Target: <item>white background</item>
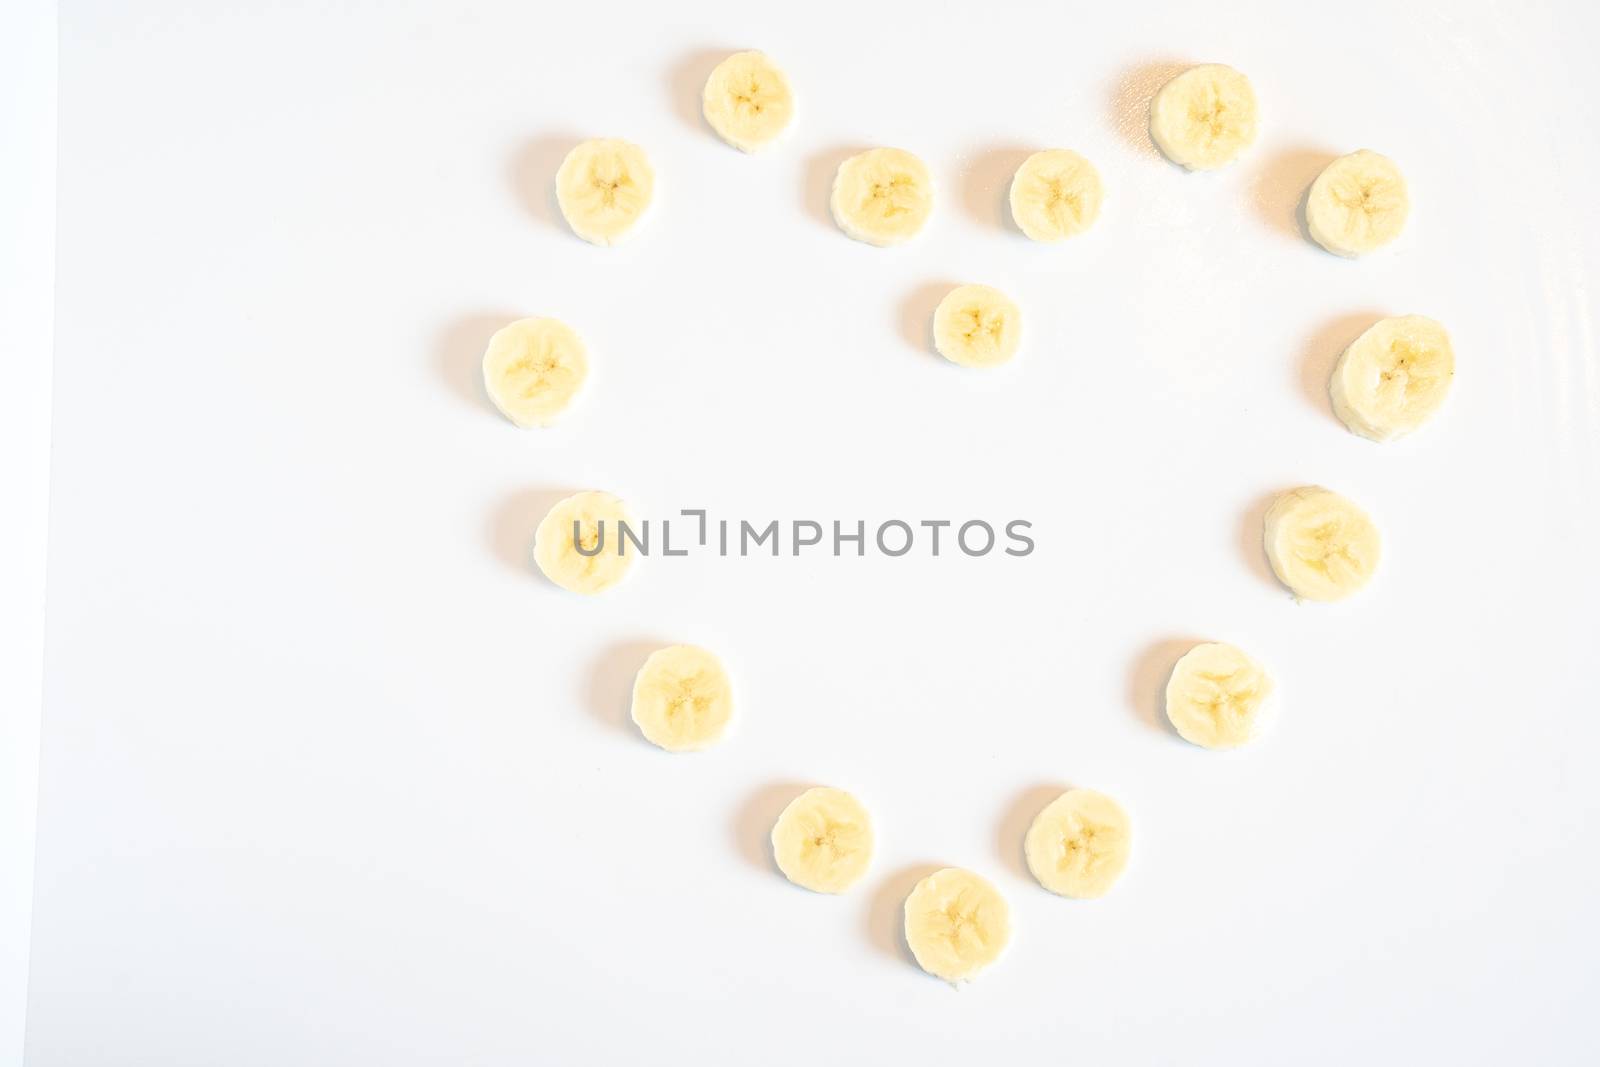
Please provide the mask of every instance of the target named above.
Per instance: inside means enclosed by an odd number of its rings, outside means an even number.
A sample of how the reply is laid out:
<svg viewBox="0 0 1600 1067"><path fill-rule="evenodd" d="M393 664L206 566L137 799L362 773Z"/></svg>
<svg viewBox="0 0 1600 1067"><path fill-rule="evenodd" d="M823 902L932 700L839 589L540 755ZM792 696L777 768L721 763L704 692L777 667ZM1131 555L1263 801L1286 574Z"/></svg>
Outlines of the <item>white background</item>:
<svg viewBox="0 0 1600 1067"><path fill-rule="evenodd" d="M1600 947L1594 663L1600 416L1591 280L1597 263L1592 6L1194 5L813 4L784 15L752 5L70 3L62 4L54 470L29 1055L30 1064L1059 1062L1108 1063L1587 1062ZM530 535L551 500L586 486L617 491L649 518L699 506L727 519L1031 519L1039 547L1031 557L650 559L612 596L564 595L529 568ZM1354 438L1330 414L1325 378L1340 348L1379 315L1417 312L1445 321L1460 353L1456 389L1438 422L1389 447ZM1324 483L1368 506L1387 538L1379 579L1351 603L1298 606L1272 581L1259 547L1259 517L1273 491ZM1269 665L1282 690L1277 730L1250 749L1225 755L1188 747L1161 723L1157 694L1176 655L1202 637L1237 641ZM897 934L904 893L938 864L981 871L1012 901L1017 935L1003 962L959 994L914 968ZM1231 170L1191 176L1156 157L1144 130L1148 94L1182 63L1226 61L1251 75L1264 109L1261 141ZM485 404L476 365L491 330L526 313L560 316L590 344L594 372L581 407L552 432L518 432ZM1036 809L1066 784L1107 790L1134 814L1136 858L1108 900L1074 903L1043 892L1020 865L1020 835ZM1296 201L1330 157L1363 146L1392 154L1412 180L1416 212L1401 244L1362 263L1328 257L1298 234ZM698 757L657 752L626 721L626 690L649 649L686 640L720 651L741 696L737 734ZM881 850L865 883L838 899L795 890L773 871L763 840L778 809L812 782L854 789L878 819ZM551 178L564 151L582 136L625 136L647 147L660 178L648 229L618 250L585 246L552 213ZM846 240L825 216L827 182L845 154L880 143L918 151L939 183L936 216L914 245L882 251ZM697 118L698 88L717 57L761 46L790 71L803 109L788 141L760 158L729 150ZM1093 232L1062 247L1027 243L1000 212L1009 173L1029 150L1076 147L1101 166L1109 201ZM1024 354L998 373L963 372L927 352L926 322L941 291L961 280L999 285L1025 309Z"/></svg>
<svg viewBox="0 0 1600 1067"><path fill-rule="evenodd" d="M56 17L54 0L19 0L0 12L0 753L0 1064L20 1063L24 1038L37 781L44 609L54 252Z"/></svg>

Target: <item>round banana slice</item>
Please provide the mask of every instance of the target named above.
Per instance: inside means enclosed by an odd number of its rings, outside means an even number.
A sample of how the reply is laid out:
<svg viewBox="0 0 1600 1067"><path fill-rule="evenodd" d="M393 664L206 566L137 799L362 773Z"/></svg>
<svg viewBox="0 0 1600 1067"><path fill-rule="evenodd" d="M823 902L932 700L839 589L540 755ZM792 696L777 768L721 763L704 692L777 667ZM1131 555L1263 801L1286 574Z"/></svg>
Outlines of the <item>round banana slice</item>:
<svg viewBox="0 0 1600 1067"><path fill-rule="evenodd" d="M557 199L564 217L574 232L585 240L598 245L613 245L632 232L652 203L655 183L654 171L642 148L625 141L612 139L583 141L569 152L558 170L556 178Z"/></svg>
<svg viewBox="0 0 1600 1067"><path fill-rule="evenodd" d="M1051 892L1078 900L1103 897L1126 869L1131 851L1131 822L1123 808L1108 796L1088 789L1072 789L1063 794L1038 813L1025 837L1024 848L1028 867L1042 886Z"/></svg>
<svg viewBox="0 0 1600 1067"><path fill-rule="evenodd" d="M633 563L636 553L628 552L620 531L621 524L638 529L625 503L611 493L585 490L555 504L538 526L535 536L534 558L542 573L555 584L570 591L585 594L597 594L613 587L623 580Z"/></svg>
<svg viewBox="0 0 1600 1067"><path fill-rule="evenodd" d="M508 324L492 335L483 359L484 382L489 398L508 419L519 427L547 426L572 403L588 376L587 350L579 337L565 324L550 318L525 318Z"/></svg>
<svg viewBox="0 0 1600 1067"><path fill-rule="evenodd" d="M904 930L907 944L922 970L951 982L970 980L999 958L1011 937L1010 907L996 888L984 878L964 869L946 868L931 874L918 883L904 903Z"/></svg>
<svg viewBox="0 0 1600 1067"><path fill-rule="evenodd" d="M732 685L720 661L712 652L693 646L671 646L652 653L636 676L631 705L631 717L648 741L672 752L700 750L711 746L725 734L733 713Z"/></svg>
<svg viewBox="0 0 1600 1067"><path fill-rule="evenodd" d="M1153 140L1169 159L1191 170L1215 170L1233 161L1257 139L1258 109L1253 87L1245 75L1223 64L1210 64L1192 67L1170 80L1151 101L1150 129Z"/></svg>
<svg viewBox="0 0 1600 1067"><path fill-rule="evenodd" d="M1247 743L1257 734L1273 684L1261 666L1239 648L1225 643L1201 643L1190 650L1176 663L1166 689L1166 715L1183 739L1207 749L1228 749Z"/></svg>
<svg viewBox="0 0 1600 1067"><path fill-rule="evenodd" d="M1353 432L1378 442L1391 440L1414 430L1434 414L1443 403L1453 380L1455 359L1449 335L1440 323L1420 315L1382 319L1359 336L1343 353L1331 376L1330 393L1334 411Z"/></svg>
<svg viewBox="0 0 1600 1067"><path fill-rule="evenodd" d="M874 832L868 813L854 796L840 789L820 787L807 790L785 807L770 835L777 865L792 883L817 892L835 894L846 891L864 875L874 852Z"/></svg>
<svg viewBox="0 0 1600 1067"><path fill-rule="evenodd" d="M1272 567L1279 579L1300 598L1319 601L1335 601L1347 597L1367 584L1379 563L1381 549L1379 533L1367 514L1345 497L1324 488L1309 485L1282 493L1266 512L1264 526L1265 549Z"/></svg>
<svg viewBox="0 0 1600 1067"><path fill-rule="evenodd" d="M1344 258L1365 255L1393 241L1402 231L1409 214L1409 191L1403 175L1391 160L1370 150L1361 150L1332 161L1314 181L1308 193L1305 210L1309 234L1325 249Z"/></svg>
<svg viewBox="0 0 1600 1067"><path fill-rule="evenodd" d="M850 237L878 247L902 243L919 233L931 212L933 191L930 174L925 164L914 154L895 148L876 148L852 157L839 166L832 189L831 210L838 225Z"/></svg>
<svg viewBox="0 0 1600 1067"><path fill-rule="evenodd" d="M1058 149L1034 153L1019 167L1010 186L1009 201L1014 222L1024 234L1035 241L1057 242L1087 230L1097 220L1103 199L1103 185L1098 171L1090 161L1072 150Z"/></svg>
<svg viewBox="0 0 1600 1067"><path fill-rule="evenodd" d="M709 125L729 144L745 152L757 151L776 140L788 126L794 114L794 100L786 75L764 54L757 50L731 54L713 70L703 90L703 113Z"/></svg>
<svg viewBox="0 0 1600 1067"><path fill-rule="evenodd" d="M1021 339L1021 313L1016 304L999 290L983 285L963 285L953 290L944 297L935 310L933 326L934 343L938 352L951 362L968 367L991 367L1006 363L1016 355Z"/></svg>

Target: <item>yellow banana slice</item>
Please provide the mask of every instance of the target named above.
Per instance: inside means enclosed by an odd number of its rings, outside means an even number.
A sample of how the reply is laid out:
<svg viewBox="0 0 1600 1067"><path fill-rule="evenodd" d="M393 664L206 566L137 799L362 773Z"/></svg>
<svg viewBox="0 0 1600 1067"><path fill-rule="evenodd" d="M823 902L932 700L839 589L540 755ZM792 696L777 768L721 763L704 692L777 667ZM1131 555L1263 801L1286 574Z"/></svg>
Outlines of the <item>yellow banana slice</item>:
<svg viewBox="0 0 1600 1067"><path fill-rule="evenodd" d="M1059 149L1037 152L1024 161L1017 171L1010 186L1009 201L1013 219L1024 234L1035 241L1056 242L1083 232L1097 220L1103 199L1103 185L1098 171L1090 161L1072 150Z"/></svg>
<svg viewBox="0 0 1600 1067"><path fill-rule="evenodd" d="M786 75L764 54L756 50L731 54L713 70L702 93L703 113L709 125L729 144L745 152L757 151L776 140L788 126L794 114L794 98Z"/></svg>
<svg viewBox="0 0 1600 1067"><path fill-rule="evenodd" d="M1131 851L1131 822L1123 808L1108 796L1088 789L1073 789L1062 794L1037 814L1025 838L1024 849L1028 866L1041 885L1053 893L1077 899L1092 899L1104 896L1125 870Z"/></svg>
<svg viewBox="0 0 1600 1067"><path fill-rule="evenodd" d="M991 367L1006 363L1015 356L1021 342L1021 313L1016 304L999 290L983 285L963 285L953 290L941 300L934 313L933 334L936 351L950 361L966 367Z"/></svg>
<svg viewBox="0 0 1600 1067"><path fill-rule="evenodd" d="M701 750L713 744L725 734L733 713L732 685L720 661L712 652L693 646L673 646L653 652L637 674L633 690L631 717L646 738L658 746L672 752Z"/></svg>
<svg viewBox="0 0 1600 1067"><path fill-rule="evenodd" d="M1178 733L1189 742L1212 750L1239 747L1257 735L1274 684L1261 666L1239 648L1225 643L1204 643L1195 646L1176 663L1165 692L1166 714Z"/></svg>
<svg viewBox="0 0 1600 1067"><path fill-rule="evenodd" d="M483 359L483 373L486 390L494 405L512 422L520 427L547 426L571 404L586 380L589 368L585 346L575 332L563 323L551 318L526 318L508 324L492 335Z"/></svg>
<svg viewBox="0 0 1600 1067"><path fill-rule="evenodd" d="M831 197L832 214L840 228L852 238L877 246L887 246L901 243L918 234L931 213L933 192L931 176L925 164L914 154L895 148L876 148L842 162L836 174Z"/></svg>
<svg viewBox="0 0 1600 1067"><path fill-rule="evenodd" d="M1449 335L1441 324L1422 315L1382 319L1363 333L1344 351L1331 376L1330 393L1334 411L1353 432L1378 442L1391 440L1414 430L1434 414L1443 403L1453 380L1455 359Z"/></svg>
<svg viewBox="0 0 1600 1067"><path fill-rule="evenodd" d="M622 500L609 493L587 490L566 498L554 505L538 526L535 537L534 557L539 568L550 581L564 589L583 594L597 594L613 587L624 579L637 553L621 539L620 526L625 523L636 532L639 528Z"/></svg>
<svg viewBox="0 0 1600 1067"><path fill-rule="evenodd" d="M924 971L951 982L970 980L999 958L1011 938L1010 906L991 883L970 871L947 867L919 881L904 903L904 930L908 947Z"/></svg>
<svg viewBox="0 0 1600 1067"><path fill-rule="evenodd" d="M863 876L869 865L874 851L874 833L869 814L854 796L838 788L817 787L805 791L785 808L770 834L777 865L792 883L817 892L833 894L845 892Z"/></svg>
<svg viewBox="0 0 1600 1067"><path fill-rule="evenodd" d="M1403 175L1392 161L1376 152L1361 150L1332 161L1314 181L1306 197L1306 219L1310 235L1326 250L1344 257L1362 256L1390 243L1401 234L1409 214L1409 190Z"/></svg>
<svg viewBox="0 0 1600 1067"><path fill-rule="evenodd" d="M1266 512L1264 526L1265 545L1270 564L1280 580L1300 598L1319 601L1335 601L1347 597L1367 584L1378 566L1382 547L1378 531L1366 513L1346 498L1324 488L1309 485L1282 493Z"/></svg>
<svg viewBox="0 0 1600 1067"><path fill-rule="evenodd" d="M1208 64L1190 68L1167 83L1151 101L1150 129L1153 140L1170 160L1191 170L1215 170L1233 161L1257 139L1258 109L1253 87L1245 75L1223 64Z"/></svg>
<svg viewBox="0 0 1600 1067"><path fill-rule="evenodd" d="M625 141L612 139L584 141L569 151L556 175L557 199L563 215L574 233L585 240L603 246L615 244L632 232L652 203L655 184L654 171L642 148Z"/></svg>

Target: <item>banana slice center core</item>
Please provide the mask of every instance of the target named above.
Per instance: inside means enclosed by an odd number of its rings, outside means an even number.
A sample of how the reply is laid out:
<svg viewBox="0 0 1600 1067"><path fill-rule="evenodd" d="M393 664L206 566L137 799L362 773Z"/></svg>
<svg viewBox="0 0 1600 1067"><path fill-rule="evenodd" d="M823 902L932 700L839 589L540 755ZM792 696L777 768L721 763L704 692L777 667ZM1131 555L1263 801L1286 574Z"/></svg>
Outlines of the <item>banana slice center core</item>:
<svg viewBox="0 0 1600 1067"><path fill-rule="evenodd" d="M1341 206L1350 211L1359 211L1365 214L1371 214L1372 192L1370 188L1363 187L1358 189L1352 194L1345 194L1339 195L1338 199Z"/></svg>
<svg viewBox="0 0 1600 1067"><path fill-rule="evenodd" d="M1328 521L1309 531L1305 544L1296 552L1301 560L1321 573L1331 577L1336 569L1348 573L1359 571L1359 562L1350 551L1350 545L1342 536L1343 524L1337 521Z"/></svg>
<svg viewBox="0 0 1600 1067"><path fill-rule="evenodd" d="M1224 101L1218 96L1212 96L1209 100L1197 102L1191 107L1190 114L1191 122L1205 130L1210 139L1215 140L1223 136L1227 128L1227 114L1229 109Z"/></svg>
<svg viewBox="0 0 1600 1067"><path fill-rule="evenodd" d="M697 721L710 709L710 698L702 689L707 683L702 675L697 674L679 680L675 692L669 701L666 711L667 718L673 720L682 715Z"/></svg>
<svg viewBox="0 0 1600 1067"><path fill-rule="evenodd" d="M873 200L882 201L884 217L889 218L908 213L911 209L903 202L903 192L913 184L908 177L897 176L884 181L873 183L872 192Z"/></svg>
<svg viewBox="0 0 1600 1067"><path fill-rule="evenodd" d="M991 344L998 345L1003 328L1003 321L998 317L985 317L978 309L972 309L964 313L969 322L962 335L970 342L975 342L986 338Z"/></svg>
<svg viewBox="0 0 1600 1067"><path fill-rule="evenodd" d="M1402 403L1413 395L1431 389L1437 377L1426 373L1429 362L1422 351L1405 341L1397 341L1390 347L1388 364L1380 372L1380 389L1386 393L1391 393L1398 389L1402 398Z"/></svg>
<svg viewBox="0 0 1600 1067"><path fill-rule="evenodd" d="M1241 718L1246 717L1249 709L1246 701L1241 698L1246 694L1233 675L1200 674L1199 678L1213 687L1213 693L1199 702L1219 728L1224 726L1224 719L1230 716Z"/></svg>
<svg viewBox="0 0 1600 1067"><path fill-rule="evenodd" d="M616 206L620 190L633 184L631 180L626 174L618 176L608 175L597 170L593 174L591 178L592 185L599 193L604 203L608 206Z"/></svg>
<svg viewBox="0 0 1600 1067"><path fill-rule="evenodd" d="M761 98L763 94L759 83L752 78L746 89L734 91L733 95L736 106L742 112L754 115L761 115L767 107Z"/></svg>
<svg viewBox="0 0 1600 1067"><path fill-rule="evenodd" d="M842 850L840 846L840 839L846 832L844 828L836 824L828 823L819 830L813 833L809 840L809 851L826 853L830 860L835 860L839 857Z"/></svg>
<svg viewBox="0 0 1600 1067"><path fill-rule="evenodd" d="M598 526L592 526L584 527L580 525L574 539L574 547L582 549L584 554L593 559L599 545L600 535Z"/></svg>
<svg viewBox="0 0 1600 1067"><path fill-rule="evenodd" d="M1074 220L1082 217L1082 197L1080 193L1070 189L1059 179L1051 179L1048 205L1053 215L1060 221L1062 213L1070 215Z"/></svg>
<svg viewBox="0 0 1600 1067"><path fill-rule="evenodd" d="M964 905L958 897L943 909L947 923L946 938L954 951L961 952L964 943L976 941L979 946L985 946L987 942L981 926L977 921L976 907Z"/></svg>
<svg viewBox="0 0 1600 1067"><path fill-rule="evenodd" d="M1081 825L1063 835L1061 855L1057 865L1060 872L1067 873L1075 870L1091 876L1105 861L1104 850L1096 847L1095 840L1100 836L1115 838L1114 832L1107 831L1103 835L1101 828L1089 825Z"/></svg>
<svg viewBox="0 0 1600 1067"><path fill-rule="evenodd" d="M543 390L549 379L561 367L559 362L553 355L523 356L509 370L509 375L525 380L520 393L522 399L530 399Z"/></svg>

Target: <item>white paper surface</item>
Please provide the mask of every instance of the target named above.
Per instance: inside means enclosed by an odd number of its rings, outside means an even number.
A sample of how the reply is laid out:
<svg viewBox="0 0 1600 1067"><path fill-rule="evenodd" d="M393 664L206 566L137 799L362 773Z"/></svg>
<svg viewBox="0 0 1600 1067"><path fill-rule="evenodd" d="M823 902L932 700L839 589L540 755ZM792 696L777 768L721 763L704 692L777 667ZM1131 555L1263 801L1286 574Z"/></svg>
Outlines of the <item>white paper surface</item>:
<svg viewBox="0 0 1600 1067"><path fill-rule="evenodd" d="M56 17L54 2L27 0L0 11L0 183L0 425L0 683L0 1064L22 1063L27 998L41 707L49 469L51 357L54 268Z"/></svg>
<svg viewBox="0 0 1600 1067"><path fill-rule="evenodd" d="M1593 331L1595 12L1581 5L1234 5L748 5L74 3L63 11L55 466L30 1056L31 1064L1060 1062L1105 1063L1585 1062L1599 946L1593 662L1600 398ZM1028 558L649 558L614 596L565 596L528 568L531 531L559 494L610 489L656 519L695 507L732 520L1030 519L1039 548ZM1341 346L1379 315L1414 312L1446 322L1460 353L1456 388L1439 420L1411 439L1382 448L1348 434L1328 410L1325 378ZM1387 537L1379 580L1348 604L1298 606L1269 578L1257 529L1270 493L1323 483L1366 505ZM896 935L904 893L935 865L964 865L991 877L1013 903L1017 936L1002 963L958 995L913 967ZM1188 641L1236 641L1271 667L1282 692L1277 730L1248 751L1217 755L1183 744L1160 721L1157 692ZM1147 96L1177 64L1226 61L1251 75L1264 108L1261 142L1229 171L1191 176L1155 157L1142 128ZM517 432L481 396L476 363L493 328L528 313L560 316L588 340L594 373L580 408L551 432ZM1026 821L1065 784L1109 791L1133 812L1137 853L1112 897L1081 904L1046 895L1020 864ZM674 641L716 648L736 674L741 720L726 745L692 758L652 750L625 720L631 674L650 649ZM1328 158L1363 146L1392 154L1412 181L1416 213L1400 245L1359 264L1324 255L1295 232L1295 202ZM881 851L865 884L838 899L796 891L771 870L763 840L782 803L813 782L855 790L878 819ZM549 184L565 149L587 135L632 138L656 160L659 202L638 240L609 251L577 242L554 215ZM826 187L840 158L877 143L918 151L939 183L936 217L914 245L882 251L846 240L826 218ZM714 59L744 46L774 54L802 94L797 127L777 151L747 158L712 138L695 109ZM1025 152L1061 145L1097 161L1109 195L1093 232L1059 248L1029 244L1001 216L1006 181ZM962 373L926 351L925 323L939 292L963 280L999 285L1025 309L1024 354L997 374Z"/></svg>

